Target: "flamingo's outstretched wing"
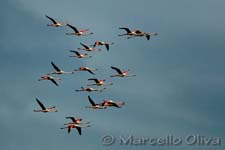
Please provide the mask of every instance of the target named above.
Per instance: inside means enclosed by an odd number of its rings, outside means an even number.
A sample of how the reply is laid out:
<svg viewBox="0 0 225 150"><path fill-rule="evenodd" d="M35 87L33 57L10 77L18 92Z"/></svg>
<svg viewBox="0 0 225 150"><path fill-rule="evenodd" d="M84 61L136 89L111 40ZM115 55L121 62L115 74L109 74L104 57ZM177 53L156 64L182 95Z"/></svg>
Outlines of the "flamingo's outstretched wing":
<svg viewBox="0 0 225 150"><path fill-rule="evenodd" d="M60 72L61 71L52 61L51 64L56 71Z"/></svg>
<svg viewBox="0 0 225 150"><path fill-rule="evenodd" d="M92 106L96 106L95 102L92 100L90 96L88 96L89 102L90 102Z"/></svg>
<svg viewBox="0 0 225 150"><path fill-rule="evenodd" d="M87 70L88 72L94 75L96 74L90 70Z"/></svg>
<svg viewBox="0 0 225 150"><path fill-rule="evenodd" d="M82 43L80 43L84 48L88 49L90 48L86 45Z"/></svg>
<svg viewBox="0 0 225 150"><path fill-rule="evenodd" d="M95 48L98 42L95 42L93 46L93 48Z"/></svg>
<svg viewBox="0 0 225 150"><path fill-rule="evenodd" d="M74 117L73 117L64 117L67 119L71 119L75 124L76 120Z"/></svg>
<svg viewBox="0 0 225 150"><path fill-rule="evenodd" d="M75 33L79 33L78 29L75 27L69 24L66 25L68 26L72 29L73 29Z"/></svg>
<svg viewBox="0 0 225 150"><path fill-rule="evenodd" d="M112 66L110 67L118 72L116 73L122 74L122 71L118 68Z"/></svg>
<svg viewBox="0 0 225 150"><path fill-rule="evenodd" d="M106 49L109 50L109 44L105 44Z"/></svg>
<svg viewBox="0 0 225 150"><path fill-rule="evenodd" d="M57 22L52 18L46 15L45 16L55 24L57 24Z"/></svg>
<svg viewBox="0 0 225 150"><path fill-rule="evenodd" d="M71 127L68 127L68 133L72 132L71 131Z"/></svg>
<svg viewBox="0 0 225 150"><path fill-rule="evenodd" d="M147 40L150 40L150 36L151 35L147 34L146 35Z"/></svg>
<svg viewBox="0 0 225 150"><path fill-rule="evenodd" d="M131 30L128 28L124 27L120 27L119 29L123 29L124 30L128 33L131 33Z"/></svg>
<svg viewBox="0 0 225 150"><path fill-rule="evenodd" d="M120 108L120 107L117 103L113 102L108 102L110 105L115 107Z"/></svg>
<svg viewBox="0 0 225 150"><path fill-rule="evenodd" d="M82 134L81 131L81 127L76 127L77 130L80 136Z"/></svg>
<svg viewBox="0 0 225 150"><path fill-rule="evenodd" d="M45 110L46 109L44 105L36 98L37 103L38 103L42 110Z"/></svg>
<svg viewBox="0 0 225 150"><path fill-rule="evenodd" d="M92 80L96 82L97 84L99 82L97 78L91 78L87 80Z"/></svg>
<svg viewBox="0 0 225 150"><path fill-rule="evenodd" d="M72 52L79 56L81 54L77 51L71 50L69 51Z"/></svg>
<svg viewBox="0 0 225 150"><path fill-rule="evenodd" d="M51 79L49 80L57 86L59 86L57 82L53 79Z"/></svg>

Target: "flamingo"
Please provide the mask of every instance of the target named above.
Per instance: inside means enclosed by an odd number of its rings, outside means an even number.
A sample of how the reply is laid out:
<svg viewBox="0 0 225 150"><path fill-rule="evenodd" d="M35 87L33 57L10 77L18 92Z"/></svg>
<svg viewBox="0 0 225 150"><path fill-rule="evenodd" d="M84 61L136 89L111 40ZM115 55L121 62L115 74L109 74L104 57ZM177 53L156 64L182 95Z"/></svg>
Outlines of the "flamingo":
<svg viewBox="0 0 225 150"><path fill-rule="evenodd" d="M90 69L92 68L86 67L78 67L80 68L73 70L76 71L87 71L92 74L95 75L95 73L93 71L99 70L95 68Z"/></svg>
<svg viewBox="0 0 225 150"><path fill-rule="evenodd" d="M124 104L125 106L125 102L116 102L112 100L104 100L102 104L101 105L106 108L109 107L114 107L121 108Z"/></svg>
<svg viewBox="0 0 225 150"><path fill-rule="evenodd" d="M112 75L109 77L132 77L137 75L128 75L128 73L130 70L129 69L125 71L122 72L120 69L112 66L110 67L115 70L118 74L116 75Z"/></svg>
<svg viewBox="0 0 225 150"><path fill-rule="evenodd" d="M71 119L72 123L68 123L63 125L76 124L89 124L91 122L82 123L80 122L84 119L79 118L75 119L74 117L64 117L67 119Z"/></svg>
<svg viewBox="0 0 225 150"><path fill-rule="evenodd" d="M49 80L57 86L59 86L57 82L55 81L57 80L61 80L61 78L55 78L51 76L45 75L46 76L42 76L39 80L38 78L38 81L47 80Z"/></svg>
<svg viewBox="0 0 225 150"><path fill-rule="evenodd" d="M93 46L94 47L96 47L98 45L105 45L106 49L109 50L109 45L115 44L112 42L113 43L109 43L101 41L96 41Z"/></svg>
<svg viewBox="0 0 225 150"><path fill-rule="evenodd" d="M85 58L91 58L93 56L88 56L88 54L80 54L78 51L70 50L70 52L77 54L69 57Z"/></svg>
<svg viewBox="0 0 225 150"><path fill-rule="evenodd" d="M130 29L125 27L122 27L118 29L122 29L126 31L126 33L125 34L121 34L117 36L125 36L125 35L129 36L128 39L135 37L139 37L144 36L148 39L146 40L150 40L151 35L152 36L155 36L159 34L157 33L149 33L143 32L139 30L135 30L131 31Z"/></svg>
<svg viewBox="0 0 225 150"><path fill-rule="evenodd" d="M111 85L114 83L105 83L106 80L104 79L98 80L100 79L95 78L91 78L87 80L92 80L96 83L94 84L90 84L86 86L98 85L96 86L107 85Z"/></svg>
<svg viewBox="0 0 225 150"><path fill-rule="evenodd" d="M100 105L102 104L96 104L89 95L88 98L88 99L91 105L92 106L86 106L86 108L99 109L100 109L107 108Z"/></svg>
<svg viewBox="0 0 225 150"><path fill-rule="evenodd" d="M69 129L67 130L69 134L71 131L71 129L76 128L80 136L82 133L81 128L86 128L91 126L89 125L82 126L78 124L69 124L68 126L60 128L61 129L67 129L65 128Z"/></svg>
<svg viewBox="0 0 225 150"><path fill-rule="evenodd" d="M85 87L80 87L82 88L74 91L78 92L82 91L91 92L96 91L97 92L101 92L106 89L105 87L101 89L96 89L88 87L84 88Z"/></svg>
<svg viewBox="0 0 225 150"><path fill-rule="evenodd" d="M41 112L45 113L50 112L58 112L58 111L55 106L53 107L47 108L36 98L37 103L38 103L41 108L41 110L34 110L34 112Z"/></svg>
<svg viewBox="0 0 225 150"><path fill-rule="evenodd" d="M152 36L155 36L159 34L157 33L151 33L141 32L140 30L136 30L136 34L129 37L127 38L129 39L135 37L139 37L144 36L148 39L146 40L150 40L151 35Z"/></svg>
<svg viewBox="0 0 225 150"><path fill-rule="evenodd" d="M128 28L124 27L120 27L119 29L122 29L126 31L126 33L118 35L119 36L126 36L124 35L130 36L135 35L137 30L132 31Z"/></svg>
<svg viewBox="0 0 225 150"><path fill-rule="evenodd" d="M46 15L45 15L51 22L52 20L52 24L47 24L47 26L60 27L64 26L68 23L62 22L58 22L56 21L52 18Z"/></svg>
<svg viewBox="0 0 225 150"><path fill-rule="evenodd" d="M51 63L51 64L55 70L56 71L52 73L48 73L48 75L53 74L73 74L75 72L66 72L60 69L52 62Z"/></svg>
<svg viewBox="0 0 225 150"><path fill-rule="evenodd" d="M78 48L78 50L92 51L96 51L97 50L93 47L90 47L82 43L79 44L83 46L83 48ZM101 51L101 49L96 49L99 51Z"/></svg>
<svg viewBox="0 0 225 150"><path fill-rule="evenodd" d="M89 35L93 34L93 32L89 32L88 33L89 29L78 30L77 28L69 24L66 25L71 28L74 32L72 33L66 33L66 35L70 35L83 36Z"/></svg>

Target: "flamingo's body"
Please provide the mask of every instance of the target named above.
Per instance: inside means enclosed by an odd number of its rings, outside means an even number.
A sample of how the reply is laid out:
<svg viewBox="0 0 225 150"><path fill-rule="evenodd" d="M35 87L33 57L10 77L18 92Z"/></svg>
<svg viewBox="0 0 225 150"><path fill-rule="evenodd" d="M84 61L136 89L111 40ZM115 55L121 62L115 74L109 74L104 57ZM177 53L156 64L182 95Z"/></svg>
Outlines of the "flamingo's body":
<svg viewBox="0 0 225 150"><path fill-rule="evenodd" d="M80 36L84 36L93 34L93 32L89 32L88 33L89 29L79 30L75 27L69 24L66 25L71 28L74 32L72 33L65 33L68 35L73 35Z"/></svg>
<svg viewBox="0 0 225 150"><path fill-rule="evenodd" d="M45 113L50 112L57 112L58 111L55 106L53 107L47 108L42 104L44 103L42 103L36 98L37 103L38 103L41 108L41 110L34 110L34 112L41 112Z"/></svg>
<svg viewBox="0 0 225 150"><path fill-rule="evenodd" d="M131 31L130 29L125 27L120 27L122 28L118 28L126 31L126 33L118 35L119 36L131 36L136 35L136 32L140 30L135 30Z"/></svg>
<svg viewBox="0 0 225 150"><path fill-rule="evenodd" d="M71 119L72 122L71 123L67 123L63 125L77 124L89 124L90 122L83 123L80 121L84 120L80 118L75 119L74 117L64 117L67 119Z"/></svg>
<svg viewBox="0 0 225 150"><path fill-rule="evenodd" d="M122 71L118 68L112 66L110 67L114 70L119 74L109 76L112 77L128 77L137 76L135 75L128 75L129 70L123 71Z"/></svg>
<svg viewBox="0 0 225 150"><path fill-rule="evenodd" d="M80 127L76 124L69 124L68 126L60 128L61 129L67 129L65 128L69 129L67 130L69 134L71 131L71 129L76 128L80 136L82 134L81 131L82 133L81 128L82 127Z"/></svg>
<svg viewBox="0 0 225 150"><path fill-rule="evenodd" d="M80 92L80 91L93 92L93 91L97 92L101 92L106 89L105 87L101 89L96 89L89 87L83 88L85 87L81 87L81 89L77 90L74 91Z"/></svg>
<svg viewBox="0 0 225 150"><path fill-rule="evenodd" d="M72 74L75 72L67 72L60 69L59 70L59 66L58 68L52 61L51 64L55 70L56 71L52 73L48 73L48 75L53 74L59 74L57 75L62 74Z"/></svg>
<svg viewBox="0 0 225 150"><path fill-rule="evenodd" d="M81 132L81 128L85 128L90 127L89 122L85 123L81 123L82 119L80 118L76 119L73 117L66 117L66 119L71 119L72 121L72 123L63 124L67 126L60 128L63 129L67 129L65 128L69 129L67 130L69 134L71 131L71 129L76 128L80 136L82 133Z"/></svg>
<svg viewBox="0 0 225 150"><path fill-rule="evenodd" d="M78 50L91 51L95 51L97 50L93 47L90 47L82 43L79 44L83 46L83 48L78 48ZM101 49L96 49L99 51L101 51Z"/></svg>
<svg viewBox="0 0 225 150"><path fill-rule="evenodd" d="M65 128L69 129L67 130L69 134L71 131L71 129L76 128L80 136L82 133L82 132L81 128L85 128L90 127L90 125L82 126L78 124L69 124L68 126L60 128L61 129L67 129Z"/></svg>
<svg viewBox="0 0 225 150"><path fill-rule="evenodd" d="M128 28L123 27L118 29L122 29L126 31L126 33L125 34L121 34L117 36L128 36L128 39L135 37L140 37L144 36L148 39L146 40L150 40L151 35L152 36L159 35L156 33L149 33L143 32L139 30L134 30L132 31Z"/></svg>
<svg viewBox="0 0 225 150"><path fill-rule="evenodd" d="M113 43L109 43L101 41L96 41L93 46L94 47L98 46L96 45L103 46L104 45L105 46L108 51L109 49L109 45L115 44L112 42Z"/></svg>
<svg viewBox="0 0 225 150"><path fill-rule="evenodd" d="M92 68L86 67L78 67L80 68L73 70L76 71L86 71L94 75L96 74L92 71L94 71L99 70L95 68L90 69Z"/></svg>
<svg viewBox="0 0 225 150"><path fill-rule="evenodd" d="M102 106L107 108L108 107L114 107L121 108L124 104L125 106L125 102L116 102L112 100L106 100L101 104Z"/></svg>
<svg viewBox="0 0 225 150"><path fill-rule="evenodd" d="M107 107L103 107L102 104L96 104L89 95L88 98L88 99L91 105L92 106L86 106L86 108L97 109L103 109Z"/></svg>
<svg viewBox="0 0 225 150"><path fill-rule="evenodd" d="M45 14L46 18L47 18L52 21L52 24L47 24L47 26L60 27L64 26L68 23L62 22L58 22L52 18L46 15Z"/></svg>
<svg viewBox="0 0 225 150"><path fill-rule="evenodd" d="M77 51L71 50L69 51L76 54L69 57L85 58L91 58L93 56L88 56L88 54L81 54Z"/></svg>
<svg viewBox="0 0 225 150"><path fill-rule="evenodd" d="M107 85L111 85L114 83L105 83L106 80L105 79L99 80L96 78L91 78L87 80L92 80L96 83L94 84L90 84L87 86L97 85L98 86Z"/></svg>
<svg viewBox="0 0 225 150"><path fill-rule="evenodd" d="M58 82L57 84L56 80L61 80L61 78L55 78L51 76L45 75L46 76L42 76L39 80L38 78L38 81L45 80L49 80L57 86L58 86Z"/></svg>

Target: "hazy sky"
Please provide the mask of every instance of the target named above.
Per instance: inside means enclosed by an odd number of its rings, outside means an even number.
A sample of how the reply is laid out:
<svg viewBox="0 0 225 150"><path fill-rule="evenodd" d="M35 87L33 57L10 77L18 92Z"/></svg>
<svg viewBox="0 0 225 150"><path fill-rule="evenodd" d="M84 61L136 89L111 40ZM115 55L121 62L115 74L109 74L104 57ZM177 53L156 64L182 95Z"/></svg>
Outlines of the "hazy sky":
<svg viewBox="0 0 225 150"><path fill-rule="evenodd" d="M99 150L112 149L163 149L220 150L224 150L225 130L224 108L225 104L225 16L225 0L219 0L141 0L137 1L101 0L69 0L65 1L59 0L9 0L0 2L1 27L0 32L0 66L1 70L0 87L1 100L0 105L0 150L43 150L52 149L56 150L89 149ZM174 135L174 137L183 137L196 134L207 137L220 137L223 145L217 146L188 146L184 144L177 146L122 146L117 143L111 146L102 145L101 138L106 135L112 135L116 137L131 135L138 137L164 137L168 135ZM95 67L99 69L94 76L84 72L78 72L72 75L62 75L59 88L47 81L37 82L38 78L46 73L53 71L50 61L52 61L65 71L70 71L81 66ZM80 47L79 43L92 44L97 40L114 42L109 51L90 53L94 58L84 60L69 58L70 50ZM102 93L78 93L73 91L90 83L87 79L92 77L103 78L115 83ZM64 34L72 31L69 27L55 28L46 26L50 22L45 16L46 14L60 21L65 21L81 29L89 29L94 32L94 35L82 37L70 36ZM83 136L78 136L76 129L69 134L64 130L59 130L68 120L64 118L71 115L91 122L92 127L83 130ZM113 108L103 110L89 110L84 107L89 105L87 97L89 94L97 103L105 99L122 100L127 104L121 109ZM152 37L149 42L144 38L127 39L116 35L123 33L118 27L128 27L132 29L138 29L148 32L157 32L158 36ZM135 78L110 78L109 75L116 73L110 69L110 65L125 69L130 69L132 74L137 74ZM37 96L46 106L55 106L59 109L59 113L34 113L33 110L39 108L35 100Z"/></svg>

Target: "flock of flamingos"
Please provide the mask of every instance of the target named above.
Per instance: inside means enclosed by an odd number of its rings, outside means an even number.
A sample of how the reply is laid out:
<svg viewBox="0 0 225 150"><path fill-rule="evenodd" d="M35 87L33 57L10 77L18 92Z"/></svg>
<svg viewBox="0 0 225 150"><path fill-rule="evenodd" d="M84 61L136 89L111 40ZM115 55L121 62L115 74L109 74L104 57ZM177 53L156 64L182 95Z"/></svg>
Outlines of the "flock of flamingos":
<svg viewBox="0 0 225 150"><path fill-rule="evenodd" d="M93 75L95 75L96 68L90 68L85 66L79 67L79 68L69 72L61 70L54 62L50 62L52 66L55 71L50 73L48 73L40 78L39 81L45 80L49 80L50 81L57 86L59 86L58 81L62 79L61 78L57 78L50 75L72 74L77 71L85 71ZM74 31L71 33L66 33L66 35L85 36L91 35L94 34L88 30L90 29L78 30L76 27L64 22L59 22L52 18L46 15L46 16L51 22L51 24L47 24L47 26L58 27L62 27L66 26L72 29ZM85 87L81 87L81 89L76 90L77 92L81 91L92 92L101 92L106 89L105 85L110 85L114 84L110 82L108 84L105 79L90 78L89 80L94 82L93 84L89 84ZM86 106L86 108L95 109L105 109L109 107L112 107L121 108L125 103L122 101L104 100L103 102L99 103L95 103L92 98L88 95L88 99L91 105L90 106ZM82 119L69 116L70 117L66 117L66 119L70 119L72 121L63 125L65 126L60 129L67 129L68 133L70 133L71 129L76 128L80 136L82 134L81 132L81 128L85 128L90 127L90 122L82 122ZM146 37L147 40L150 40L150 37L153 36L157 35L157 33L149 33L143 32L139 30L135 30L131 31L130 29L125 27L118 28L125 31L124 35L123 33L117 36L127 36L127 40L128 39L136 37ZM78 50L82 50L88 52L97 51L101 51L101 49L97 49L97 47L101 46L105 46L105 47L108 52L109 48L109 45L115 44L101 41L96 41L94 44L89 46L82 43L79 44L83 47L82 48L78 48ZM50 112L56 112L58 111L55 106L53 107L46 107L40 100L36 98L36 100L41 109L37 110L34 110L34 112L41 112L45 113ZM133 77L137 75L130 75L128 74L129 70L123 71L116 67L112 66L111 65L111 69L115 70L116 74L109 76L112 77ZM85 58L89 58L93 57L91 56L87 53L81 53L77 51L73 50L69 51L75 55L69 56L72 57L78 58L80 59ZM94 86L98 86L100 88L93 88Z"/></svg>

